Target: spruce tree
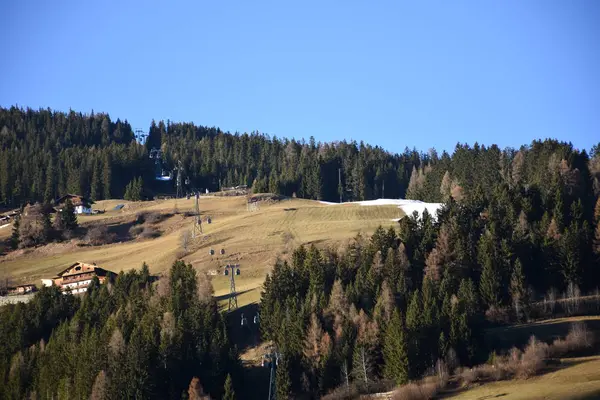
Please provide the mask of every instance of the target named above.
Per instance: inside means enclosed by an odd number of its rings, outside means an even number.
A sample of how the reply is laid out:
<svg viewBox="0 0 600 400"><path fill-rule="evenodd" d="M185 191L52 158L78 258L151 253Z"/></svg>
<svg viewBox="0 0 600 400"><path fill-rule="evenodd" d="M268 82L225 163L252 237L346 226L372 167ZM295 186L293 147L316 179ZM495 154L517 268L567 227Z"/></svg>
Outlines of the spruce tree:
<svg viewBox="0 0 600 400"><path fill-rule="evenodd" d="M397 385L401 385L407 383L409 374L409 366L407 346L404 327L402 323L402 318L399 311L396 309L385 332L385 339L383 347L384 365L384 376L389 379L394 381Z"/></svg>
<svg viewBox="0 0 600 400"><path fill-rule="evenodd" d="M48 212L48 205L42 205L41 208L41 216L40 214L42 232L41 230L41 240L43 244L51 240L53 232L49 213Z"/></svg>
<svg viewBox="0 0 600 400"><path fill-rule="evenodd" d="M408 306L406 318L406 326L409 330L414 332L418 331L422 324L422 311L420 291L418 289L413 292L410 302Z"/></svg>
<svg viewBox="0 0 600 400"><path fill-rule="evenodd" d="M70 199L67 199L64 206L60 212L61 217L64 228L68 230L73 231L78 227L77 215L75 213L75 208L73 204Z"/></svg>
<svg viewBox="0 0 600 400"><path fill-rule="evenodd" d="M478 258L482 265L482 271L480 279L480 290L482 298L488 307L498 307L500 304L500 294L501 282L500 273L498 270L498 261L496 255L494 240L495 240L495 236L489 230L481 236L478 251Z"/></svg>
<svg viewBox="0 0 600 400"><path fill-rule="evenodd" d="M224 392L224 394L222 398L224 400L234 400L236 399L235 392L233 386L232 380L230 374L228 374L225 381Z"/></svg>
<svg viewBox="0 0 600 400"><path fill-rule="evenodd" d="M516 314L517 318L520 319L523 308L523 304L525 297L525 280L521 260L517 259L513 268L510 284L510 291L514 309Z"/></svg>
<svg viewBox="0 0 600 400"><path fill-rule="evenodd" d="M101 167L99 161L96 161L93 168L92 175L91 185L90 190L90 194L91 200L96 201L102 199L102 186Z"/></svg>
<svg viewBox="0 0 600 400"><path fill-rule="evenodd" d="M50 159L46 171L46 182L44 196L44 201L49 203L55 199L56 195L56 171L54 167L53 159Z"/></svg>
<svg viewBox="0 0 600 400"><path fill-rule="evenodd" d="M20 239L20 234L19 230L20 226L20 216L16 216L14 220L14 221L10 242L11 246L13 249L17 249L19 245Z"/></svg>
<svg viewBox="0 0 600 400"><path fill-rule="evenodd" d="M103 199L111 199L112 172L111 159L109 153L106 153L103 162L102 186L103 188Z"/></svg>
<svg viewBox="0 0 600 400"><path fill-rule="evenodd" d="M285 400L290 399L291 395L291 390L290 369L288 357L284 355L280 359L276 371L275 383L276 387L276 398L281 400Z"/></svg>

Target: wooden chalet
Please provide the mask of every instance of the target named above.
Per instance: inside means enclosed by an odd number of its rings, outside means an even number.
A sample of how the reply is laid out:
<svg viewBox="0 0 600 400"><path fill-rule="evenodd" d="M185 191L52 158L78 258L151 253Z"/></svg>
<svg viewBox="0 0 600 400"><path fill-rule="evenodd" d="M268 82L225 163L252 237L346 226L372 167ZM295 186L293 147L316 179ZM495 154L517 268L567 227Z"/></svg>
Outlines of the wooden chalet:
<svg viewBox="0 0 600 400"><path fill-rule="evenodd" d="M64 292L70 289L73 294L86 292L89 285L94 277L98 277L100 283L104 283L107 279L112 280L116 275L114 272L98 267L95 263L91 264L80 262L76 262L64 270L59 273L55 277L48 279L42 279L42 284L45 286L59 286Z"/></svg>
<svg viewBox="0 0 600 400"><path fill-rule="evenodd" d="M75 214L91 214L92 210L91 206L93 203L93 201L84 197L84 196L73 194L67 194L59 198L54 201L54 206L57 211L61 210L65 205L68 198L75 208Z"/></svg>

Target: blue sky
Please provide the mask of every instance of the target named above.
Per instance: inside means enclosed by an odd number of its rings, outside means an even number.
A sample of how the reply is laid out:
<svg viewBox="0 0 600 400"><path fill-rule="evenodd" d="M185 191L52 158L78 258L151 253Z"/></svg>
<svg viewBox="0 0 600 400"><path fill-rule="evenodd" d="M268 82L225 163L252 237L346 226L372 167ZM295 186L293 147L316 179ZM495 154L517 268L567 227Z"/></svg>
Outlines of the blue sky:
<svg viewBox="0 0 600 400"><path fill-rule="evenodd" d="M406 146L424 150L431 148L452 150L457 142L497 144L503 147L530 143L532 139L549 137L571 142L578 148L588 149L600 139L600 0L409 1L297 1L95 1L8 1L0 3L0 44L3 51L0 72L0 104L83 111L106 111L114 118L128 119L133 127L147 130L152 120L190 121L231 131L259 131L280 137L315 138L320 141L360 139L398 153Z"/></svg>

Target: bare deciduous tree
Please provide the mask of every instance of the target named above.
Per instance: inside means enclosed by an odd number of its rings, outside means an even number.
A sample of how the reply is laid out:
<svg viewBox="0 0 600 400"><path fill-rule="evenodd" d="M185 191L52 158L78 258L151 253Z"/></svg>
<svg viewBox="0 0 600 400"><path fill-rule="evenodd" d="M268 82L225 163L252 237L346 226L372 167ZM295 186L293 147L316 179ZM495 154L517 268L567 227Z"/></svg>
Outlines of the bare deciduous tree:
<svg viewBox="0 0 600 400"><path fill-rule="evenodd" d="M101 370L96 377L91 391L90 400L109 400L108 393L108 388L110 383L108 378L104 370Z"/></svg>
<svg viewBox="0 0 600 400"><path fill-rule="evenodd" d="M191 233L189 230L185 230L181 233L180 237L180 241L184 254L187 254L189 247L191 243Z"/></svg>
<svg viewBox="0 0 600 400"><path fill-rule="evenodd" d="M109 348L111 356L116 359L117 358L124 353L125 349L125 342L122 334L119 328L115 328L112 334L111 338L109 342Z"/></svg>
<svg viewBox="0 0 600 400"><path fill-rule="evenodd" d="M188 396L189 400L210 400L210 396L204 393L204 390L202 386L198 377L193 377L189 384L188 391Z"/></svg>
<svg viewBox="0 0 600 400"><path fill-rule="evenodd" d="M213 300L214 290L212 284L207 274L203 272L198 271L196 274L197 288L198 299L199 299L201 303L208 303Z"/></svg>
<svg viewBox="0 0 600 400"><path fill-rule="evenodd" d="M440 187L440 193L442 197L442 202L447 202L450 198L451 196L452 182L451 176L449 171L446 171L442 179Z"/></svg>

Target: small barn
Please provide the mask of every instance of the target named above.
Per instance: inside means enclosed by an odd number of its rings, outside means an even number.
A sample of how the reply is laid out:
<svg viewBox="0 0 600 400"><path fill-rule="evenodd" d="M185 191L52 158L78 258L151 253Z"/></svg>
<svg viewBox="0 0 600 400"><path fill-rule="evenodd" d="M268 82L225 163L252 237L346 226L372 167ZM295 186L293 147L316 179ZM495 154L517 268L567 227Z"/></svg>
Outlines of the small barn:
<svg viewBox="0 0 600 400"><path fill-rule="evenodd" d="M8 294L11 295L20 295L30 293L36 291L36 286L32 284L24 284L26 285L21 285L14 287L9 287L8 290Z"/></svg>

